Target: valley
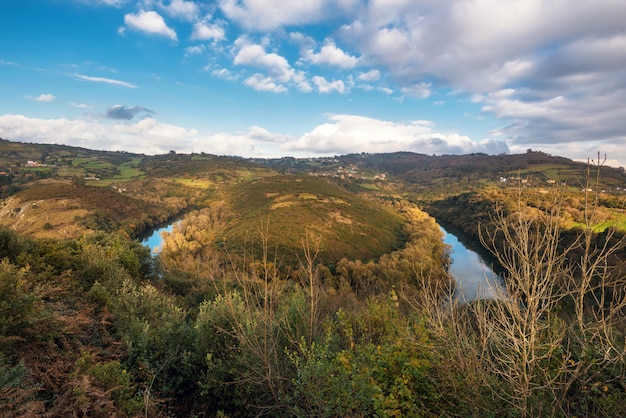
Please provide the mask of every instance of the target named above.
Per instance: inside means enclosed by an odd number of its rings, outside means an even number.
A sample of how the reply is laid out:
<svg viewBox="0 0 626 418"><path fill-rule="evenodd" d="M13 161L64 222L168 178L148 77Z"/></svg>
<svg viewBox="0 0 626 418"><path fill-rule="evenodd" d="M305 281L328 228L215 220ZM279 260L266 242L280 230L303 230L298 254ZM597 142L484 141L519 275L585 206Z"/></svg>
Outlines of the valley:
<svg viewBox="0 0 626 418"><path fill-rule="evenodd" d="M615 416L625 413L624 376L626 311L626 172L594 162L585 164L531 150L520 155L426 155L410 153L358 154L319 158L250 159L202 154L146 155L0 140L0 410L27 414L118 416L355 416L466 416L480 414L514 416L521 407L531 415L554 407L553 414ZM437 222L458 231L481 251L489 252L502 275L504 298L456 297L464 286L454 280L471 269L451 252L450 239ZM155 256L140 241L149 231L173 223ZM507 402L492 402L496 394Z"/></svg>

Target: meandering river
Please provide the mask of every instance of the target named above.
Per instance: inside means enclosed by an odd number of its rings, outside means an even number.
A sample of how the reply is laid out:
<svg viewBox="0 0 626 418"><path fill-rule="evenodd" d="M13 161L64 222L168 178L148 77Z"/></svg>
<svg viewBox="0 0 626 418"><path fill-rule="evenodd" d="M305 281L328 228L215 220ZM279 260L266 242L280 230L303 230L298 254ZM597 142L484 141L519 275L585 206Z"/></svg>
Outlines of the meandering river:
<svg viewBox="0 0 626 418"><path fill-rule="evenodd" d="M480 255L480 248L460 233L453 233L451 228L440 227L444 233L444 242L451 246L451 257L452 261L449 270L456 282L457 286L456 296L460 299L467 302L481 298L493 298L503 290L501 279L493 272L489 262L485 261L487 257ZM180 221L177 220L168 225L155 230L151 235L143 240L142 244L149 247L153 255L158 255L161 251L163 240L163 232L171 232L174 224Z"/></svg>

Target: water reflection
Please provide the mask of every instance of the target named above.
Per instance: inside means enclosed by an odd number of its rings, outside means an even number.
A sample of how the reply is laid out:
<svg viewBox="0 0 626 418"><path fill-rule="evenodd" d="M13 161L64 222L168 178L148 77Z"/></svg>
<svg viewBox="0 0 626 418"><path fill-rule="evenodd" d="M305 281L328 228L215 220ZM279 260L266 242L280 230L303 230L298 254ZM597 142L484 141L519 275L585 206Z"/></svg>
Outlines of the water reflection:
<svg viewBox="0 0 626 418"><path fill-rule="evenodd" d="M500 277L494 273L489 264L475 251L467 247L471 245L462 243L454 234L441 227L444 234L444 242L451 246L451 263L449 270L456 282L457 287L456 294L459 299L468 302L478 299L491 299L499 297L505 292Z"/></svg>
<svg viewBox="0 0 626 418"><path fill-rule="evenodd" d="M180 221L177 221L161 228L157 229L148 237L144 239L141 243L146 246L149 247L153 256L157 255L161 252L163 241L163 233L171 233L173 229L173 225Z"/></svg>

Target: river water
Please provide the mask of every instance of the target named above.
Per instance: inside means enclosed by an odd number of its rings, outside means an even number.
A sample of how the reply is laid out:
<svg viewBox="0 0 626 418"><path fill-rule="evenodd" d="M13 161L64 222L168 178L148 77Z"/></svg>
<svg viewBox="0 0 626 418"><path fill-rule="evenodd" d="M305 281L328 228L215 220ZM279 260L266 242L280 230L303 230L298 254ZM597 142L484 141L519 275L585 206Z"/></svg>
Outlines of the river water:
<svg viewBox="0 0 626 418"><path fill-rule="evenodd" d="M468 302L479 299L490 299L501 297L504 293L504 287L501 279L492 269L492 263L487 261L488 256L480 254L482 248L464 237L461 233L454 234L443 227L440 227L444 233L444 243L451 245L451 264L448 270L455 280L457 286L456 295L461 301Z"/></svg>
<svg viewBox="0 0 626 418"><path fill-rule="evenodd" d="M469 302L478 299L493 298L503 294L503 287L500 279L493 271L486 255L480 255L481 249L460 233L453 234L451 228L440 227L444 233L444 243L451 245L451 264L448 270L454 278L457 286L456 295L461 301ZM164 232L171 232L174 224L180 221L176 221L156 230L148 237L143 240L142 244L148 246L151 250L152 255L158 255L162 247Z"/></svg>
<svg viewBox="0 0 626 418"><path fill-rule="evenodd" d="M173 229L173 225L180 221L175 221L175 222L160 228L153 231L151 235L142 240L142 245L149 247L153 256L157 255L161 252L163 241L163 233L171 233Z"/></svg>

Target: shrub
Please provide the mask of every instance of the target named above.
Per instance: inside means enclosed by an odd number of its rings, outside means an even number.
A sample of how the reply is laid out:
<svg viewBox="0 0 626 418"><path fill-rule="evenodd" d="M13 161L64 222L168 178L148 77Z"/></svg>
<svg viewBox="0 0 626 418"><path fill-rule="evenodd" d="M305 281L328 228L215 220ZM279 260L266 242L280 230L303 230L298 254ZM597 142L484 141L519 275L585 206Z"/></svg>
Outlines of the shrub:
<svg viewBox="0 0 626 418"><path fill-rule="evenodd" d="M18 339L23 335L24 331L33 325L37 321L39 311L38 298L29 284L27 279L28 269L16 267L5 258L0 261L0 343Z"/></svg>

